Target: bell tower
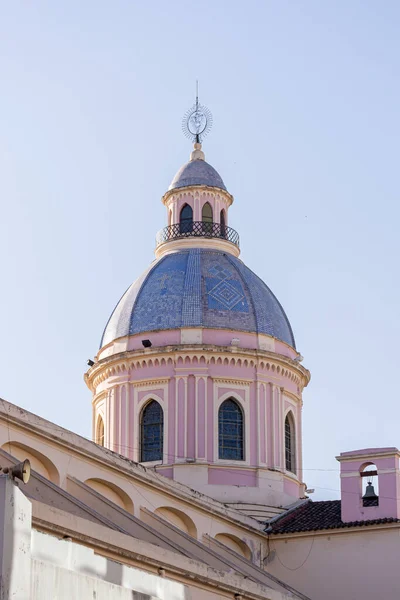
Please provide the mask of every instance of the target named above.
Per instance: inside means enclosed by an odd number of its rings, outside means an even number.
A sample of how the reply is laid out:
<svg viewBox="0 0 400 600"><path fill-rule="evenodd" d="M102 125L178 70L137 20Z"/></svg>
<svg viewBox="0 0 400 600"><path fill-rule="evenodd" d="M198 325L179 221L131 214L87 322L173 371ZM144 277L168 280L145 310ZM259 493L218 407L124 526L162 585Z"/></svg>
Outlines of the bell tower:
<svg viewBox="0 0 400 600"><path fill-rule="evenodd" d="M185 116L184 125L194 145L189 161L178 170L162 200L167 212L167 224L157 235L154 262L131 286L119 301L107 323L95 361L84 376L93 396L93 438L110 449L225 503L239 505L246 513L264 519L266 506L287 506L305 495L302 474L302 390L309 382L310 372L302 366L290 323L281 305L268 286L239 259L239 235L231 226L230 210L233 200L218 172L205 159L202 143L211 121L211 113L197 100Z"/></svg>

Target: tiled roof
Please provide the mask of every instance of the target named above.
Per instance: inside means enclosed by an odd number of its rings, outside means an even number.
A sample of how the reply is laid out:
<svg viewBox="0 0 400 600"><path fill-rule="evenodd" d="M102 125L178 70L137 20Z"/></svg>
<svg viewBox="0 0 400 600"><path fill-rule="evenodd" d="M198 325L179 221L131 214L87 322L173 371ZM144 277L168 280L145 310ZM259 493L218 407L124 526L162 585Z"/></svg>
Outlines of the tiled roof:
<svg viewBox="0 0 400 600"><path fill-rule="evenodd" d="M309 501L303 504L296 509L285 513L276 520L267 525L268 532L274 534L282 534L332 529L367 526L379 524L400 522L400 519L392 518L384 518L364 521L344 522L341 519L341 500L334 500L332 501L319 501L315 502Z"/></svg>
<svg viewBox="0 0 400 600"><path fill-rule="evenodd" d="M226 191L226 188L221 177L215 169L209 164L203 160L193 160L182 166L175 176L169 187L169 190L196 185L205 185L220 188Z"/></svg>
<svg viewBox="0 0 400 600"><path fill-rule="evenodd" d="M289 321L281 305L268 286L238 259L219 250L194 248L170 253L153 262L149 269L128 289L116 307L104 331L101 347L120 337L145 332L170 329L200 327L216 329L222 328L237 331L255 332L272 336L295 348L295 341Z"/></svg>

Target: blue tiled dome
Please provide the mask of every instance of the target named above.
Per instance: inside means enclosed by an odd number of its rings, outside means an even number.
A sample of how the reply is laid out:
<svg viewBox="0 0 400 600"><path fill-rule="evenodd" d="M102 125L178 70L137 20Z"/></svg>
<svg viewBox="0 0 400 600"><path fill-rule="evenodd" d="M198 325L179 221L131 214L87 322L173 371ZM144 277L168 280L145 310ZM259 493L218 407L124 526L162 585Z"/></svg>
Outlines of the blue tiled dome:
<svg viewBox="0 0 400 600"><path fill-rule="evenodd" d="M102 337L101 347L120 337L137 333L189 327L219 328L268 334L295 347L295 342L290 324L282 307L271 291L241 260L219 250L193 248L168 254L153 262L147 271L135 282L130 286L117 305L109 320Z"/></svg>
<svg viewBox="0 0 400 600"><path fill-rule="evenodd" d="M205 185L219 188L226 191L226 188L221 177L215 169L209 164L203 160L192 160L181 167L175 176L169 188L169 190L195 185Z"/></svg>

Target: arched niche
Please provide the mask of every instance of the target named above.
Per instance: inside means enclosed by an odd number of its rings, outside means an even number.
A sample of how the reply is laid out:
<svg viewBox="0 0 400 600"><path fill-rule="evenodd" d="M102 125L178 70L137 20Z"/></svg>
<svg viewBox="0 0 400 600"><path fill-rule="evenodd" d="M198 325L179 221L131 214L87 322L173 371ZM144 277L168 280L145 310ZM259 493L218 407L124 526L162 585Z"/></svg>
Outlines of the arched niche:
<svg viewBox="0 0 400 600"><path fill-rule="evenodd" d="M96 426L96 443L101 446L104 446L104 441L105 437L104 432L104 421L102 416L98 415Z"/></svg>
<svg viewBox="0 0 400 600"><path fill-rule="evenodd" d="M215 536L216 540L230 549L249 560L253 559L252 558L252 553L248 545L242 540L238 537L232 534L224 533L220 533Z"/></svg>
<svg viewBox="0 0 400 600"><path fill-rule="evenodd" d="M13 456L20 461L27 459L30 461L32 469L50 481L60 486L60 478L59 471L51 460L46 456L37 450L22 443L14 441L3 444L2 449Z"/></svg>
<svg viewBox="0 0 400 600"><path fill-rule="evenodd" d="M98 478L91 478L85 481L86 486L87 485L106 498L118 506L133 514L134 510L134 506L132 501L128 494L118 486L108 481Z"/></svg>
<svg viewBox="0 0 400 600"><path fill-rule="evenodd" d="M159 515L161 517L165 520L184 532L197 539L197 530L196 526L191 518L187 514L180 510L172 507L160 507L155 510L155 514Z"/></svg>

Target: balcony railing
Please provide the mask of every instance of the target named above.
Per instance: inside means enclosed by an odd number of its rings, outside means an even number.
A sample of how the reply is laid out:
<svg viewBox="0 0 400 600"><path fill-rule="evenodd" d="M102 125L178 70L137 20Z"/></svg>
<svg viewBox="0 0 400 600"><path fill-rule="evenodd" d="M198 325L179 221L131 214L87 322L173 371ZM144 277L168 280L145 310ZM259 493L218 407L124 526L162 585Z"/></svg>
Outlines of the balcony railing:
<svg viewBox="0 0 400 600"><path fill-rule="evenodd" d="M165 242L178 239L194 237L211 238L217 238L226 240L234 244L239 248L239 234L233 229L223 224L211 222L193 221L183 221L183 222L171 225L164 228L157 233L156 240L156 245L157 247Z"/></svg>

